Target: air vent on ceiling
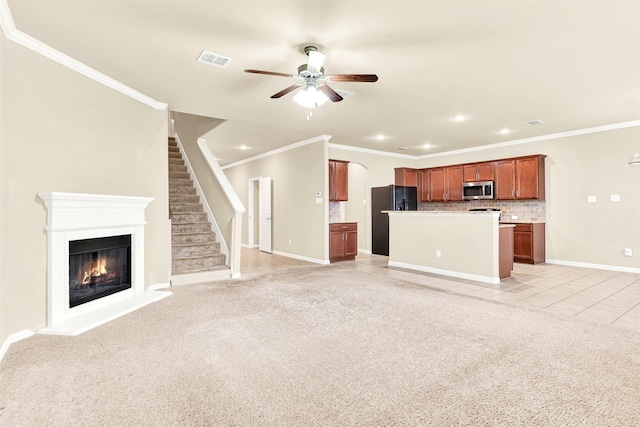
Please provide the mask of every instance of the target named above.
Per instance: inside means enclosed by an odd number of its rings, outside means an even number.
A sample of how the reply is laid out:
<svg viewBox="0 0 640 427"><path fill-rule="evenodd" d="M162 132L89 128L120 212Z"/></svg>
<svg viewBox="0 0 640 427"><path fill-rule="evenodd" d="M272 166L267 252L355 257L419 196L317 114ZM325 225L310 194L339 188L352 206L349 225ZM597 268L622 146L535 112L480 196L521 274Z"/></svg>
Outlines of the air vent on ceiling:
<svg viewBox="0 0 640 427"><path fill-rule="evenodd" d="M204 50L203 50L199 56L197 60L199 62L218 67L222 68L226 68L226 67L232 59L230 58Z"/></svg>
<svg viewBox="0 0 640 427"><path fill-rule="evenodd" d="M401 146L400 147L396 147L395 150L402 151L410 150L409 149L409 148Z"/></svg>
<svg viewBox="0 0 640 427"><path fill-rule="evenodd" d="M525 122L527 125L532 126L542 124L546 123L545 122L541 120L535 120L531 121Z"/></svg>
<svg viewBox="0 0 640 427"><path fill-rule="evenodd" d="M339 89L334 89L335 91L336 92L344 99L350 96L354 95L354 93Z"/></svg>

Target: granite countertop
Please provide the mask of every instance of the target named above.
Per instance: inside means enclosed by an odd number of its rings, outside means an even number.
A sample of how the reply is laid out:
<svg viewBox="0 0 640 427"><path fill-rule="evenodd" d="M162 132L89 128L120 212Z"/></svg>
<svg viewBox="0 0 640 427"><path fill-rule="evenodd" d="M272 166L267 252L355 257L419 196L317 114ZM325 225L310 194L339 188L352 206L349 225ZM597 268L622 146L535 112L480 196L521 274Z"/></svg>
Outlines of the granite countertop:
<svg viewBox="0 0 640 427"><path fill-rule="evenodd" d="M541 223L545 223L545 221L537 220L502 220L501 219L500 224L524 224Z"/></svg>

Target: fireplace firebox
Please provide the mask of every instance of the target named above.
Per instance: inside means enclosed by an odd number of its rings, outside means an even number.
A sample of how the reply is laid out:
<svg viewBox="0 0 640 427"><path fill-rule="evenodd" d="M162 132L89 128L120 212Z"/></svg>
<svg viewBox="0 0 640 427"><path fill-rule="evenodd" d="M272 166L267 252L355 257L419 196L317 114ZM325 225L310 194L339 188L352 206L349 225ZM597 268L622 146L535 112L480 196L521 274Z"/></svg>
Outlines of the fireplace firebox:
<svg viewBox="0 0 640 427"><path fill-rule="evenodd" d="M131 288L131 234L69 241L69 308L73 307Z"/></svg>

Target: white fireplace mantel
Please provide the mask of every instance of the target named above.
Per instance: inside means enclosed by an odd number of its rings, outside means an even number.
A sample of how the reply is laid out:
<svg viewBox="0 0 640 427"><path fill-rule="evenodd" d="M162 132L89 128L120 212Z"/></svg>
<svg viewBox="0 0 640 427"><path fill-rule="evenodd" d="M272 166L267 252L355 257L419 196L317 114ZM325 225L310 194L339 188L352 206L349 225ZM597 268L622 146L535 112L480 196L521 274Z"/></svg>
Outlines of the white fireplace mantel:
<svg viewBox="0 0 640 427"><path fill-rule="evenodd" d="M48 286L47 327L37 332L48 334L76 335L85 331L171 294L170 292L145 292L144 279L144 242L145 210L154 198L125 196L54 192L39 192L39 196L43 201L47 209L47 280ZM72 308L69 307L69 241L114 236L118 235L131 235L131 288Z"/></svg>

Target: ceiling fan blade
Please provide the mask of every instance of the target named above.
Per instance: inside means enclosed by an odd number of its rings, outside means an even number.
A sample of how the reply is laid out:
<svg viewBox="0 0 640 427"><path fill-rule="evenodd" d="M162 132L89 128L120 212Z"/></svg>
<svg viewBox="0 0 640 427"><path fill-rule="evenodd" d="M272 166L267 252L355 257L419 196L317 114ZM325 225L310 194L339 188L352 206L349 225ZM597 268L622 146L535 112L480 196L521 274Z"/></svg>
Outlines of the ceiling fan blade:
<svg viewBox="0 0 640 427"><path fill-rule="evenodd" d="M323 84L319 86L319 88L332 102L338 102L343 100L343 97L341 96L334 90L327 85Z"/></svg>
<svg viewBox="0 0 640 427"><path fill-rule="evenodd" d="M332 74L324 77L326 81L337 82L376 82L378 79L377 75L373 74Z"/></svg>
<svg viewBox="0 0 640 427"><path fill-rule="evenodd" d="M290 74L284 73L258 70L250 69L246 69L245 72L250 73L260 74L277 76L288 77L296 77L298 76Z"/></svg>
<svg viewBox="0 0 640 427"><path fill-rule="evenodd" d="M271 96L272 100L273 99L279 98L287 94L301 86L302 86L303 83L298 83L284 89L281 91Z"/></svg>

